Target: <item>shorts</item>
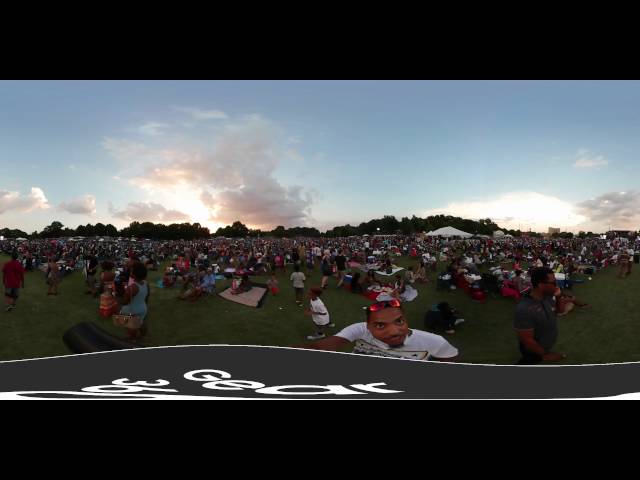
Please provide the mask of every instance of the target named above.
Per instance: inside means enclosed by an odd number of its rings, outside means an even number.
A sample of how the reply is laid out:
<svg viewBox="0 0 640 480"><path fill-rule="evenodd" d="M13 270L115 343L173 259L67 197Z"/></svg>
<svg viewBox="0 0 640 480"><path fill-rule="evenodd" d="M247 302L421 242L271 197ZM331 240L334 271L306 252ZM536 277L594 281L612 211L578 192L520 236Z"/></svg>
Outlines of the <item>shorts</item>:
<svg viewBox="0 0 640 480"><path fill-rule="evenodd" d="M17 299L19 295L19 288L5 288L5 296L15 299Z"/></svg>
<svg viewBox="0 0 640 480"><path fill-rule="evenodd" d="M92 288L95 287L96 279L95 275L88 275L86 278L86 284L90 287Z"/></svg>
<svg viewBox="0 0 640 480"><path fill-rule="evenodd" d="M304 294L304 288L294 288L296 294Z"/></svg>

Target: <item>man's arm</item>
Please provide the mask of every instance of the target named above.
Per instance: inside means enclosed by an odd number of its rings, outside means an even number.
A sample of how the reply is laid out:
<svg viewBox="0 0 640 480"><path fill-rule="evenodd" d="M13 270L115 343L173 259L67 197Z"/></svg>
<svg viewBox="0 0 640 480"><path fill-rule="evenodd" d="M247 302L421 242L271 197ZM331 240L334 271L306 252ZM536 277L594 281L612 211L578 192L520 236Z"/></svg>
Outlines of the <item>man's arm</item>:
<svg viewBox="0 0 640 480"><path fill-rule="evenodd" d="M430 361L434 361L446 363L454 363L457 361L458 357L459 356L453 356L455 357L443 358L433 357L429 358Z"/></svg>
<svg viewBox="0 0 640 480"><path fill-rule="evenodd" d="M539 355L546 361L558 361L566 358L566 355L561 353L554 353L552 352L546 353L543 347L535 340L534 335L534 330L533 329L529 330L519 330L517 331L520 342L524 344L526 349L531 352Z"/></svg>
<svg viewBox="0 0 640 480"><path fill-rule="evenodd" d="M346 345L351 343L346 339L341 337L335 336L331 336L315 342L305 344L293 345L292 348L312 349L333 351L337 350Z"/></svg>

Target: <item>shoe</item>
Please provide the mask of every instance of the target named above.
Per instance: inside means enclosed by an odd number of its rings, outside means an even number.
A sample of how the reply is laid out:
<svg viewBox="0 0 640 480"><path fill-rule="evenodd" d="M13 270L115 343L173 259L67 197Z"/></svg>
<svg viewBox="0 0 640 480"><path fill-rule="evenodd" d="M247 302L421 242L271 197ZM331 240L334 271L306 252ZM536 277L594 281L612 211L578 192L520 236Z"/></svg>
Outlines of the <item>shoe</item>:
<svg viewBox="0 0 640 480"><path fill-rule="evenodd" d="M455 330L446 330L445 333L448 334L455 334Z"/></svg>
<svg viewBox="0 0 640 480"><path fill-rule="evenodd" d="M335 328L335 324L333 323L329 323L331 324L326 325L331 328Z"/></svg>
<svg viewBox="0 0 640 480"><path fill-rule="evenodd" d="M325 338L325 335L323 334L319 335L310 335L306 337L308 341L309 340L317 340Z"/></svg>
<svg viewBox="0 0 640 480"><path fill-rule="evenodd" d="M6 307L6 312L10 312L12 311L14 307L10 305Z"/></svg>
<svg viewBox="0 0 640 480"><path fill-rule="evenodd" d="M454 324L456 326L466 321L464 320L466 319L457 319Z"/></svg>

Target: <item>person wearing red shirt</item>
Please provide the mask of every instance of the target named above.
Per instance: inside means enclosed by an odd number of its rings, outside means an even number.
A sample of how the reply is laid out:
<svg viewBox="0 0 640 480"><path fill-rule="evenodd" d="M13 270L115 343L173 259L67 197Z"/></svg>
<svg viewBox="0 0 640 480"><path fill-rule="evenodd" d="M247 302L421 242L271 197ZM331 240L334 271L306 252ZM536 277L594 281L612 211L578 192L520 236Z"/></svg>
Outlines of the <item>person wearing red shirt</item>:
<svg viewBox="0 0 640 480"><path fill-rule="evenodd" d="M6 263L5 264L2 269L3 277L3 284L5 288L5 303L7 304L6 311L9 312L14 309L19 293L19 289L24 287L24 269L22 265L18 260L18 252L12 252L12 260Z"/></svg>

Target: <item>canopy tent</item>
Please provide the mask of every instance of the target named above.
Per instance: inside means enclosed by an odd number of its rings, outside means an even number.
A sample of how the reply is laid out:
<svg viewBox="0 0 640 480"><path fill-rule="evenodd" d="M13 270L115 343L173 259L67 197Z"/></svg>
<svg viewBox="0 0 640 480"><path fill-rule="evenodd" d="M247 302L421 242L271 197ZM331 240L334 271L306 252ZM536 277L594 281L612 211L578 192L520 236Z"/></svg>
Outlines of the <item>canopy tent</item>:
<svg viewBox="0 0 640 480"><path fill-rule="evenodd" d="M473 235L449 226L450 227L444 227L430 232L425 235L433 237L439 236L446 237L452 237L456 236L465 238L469 238L473 236Z"/></svg>

